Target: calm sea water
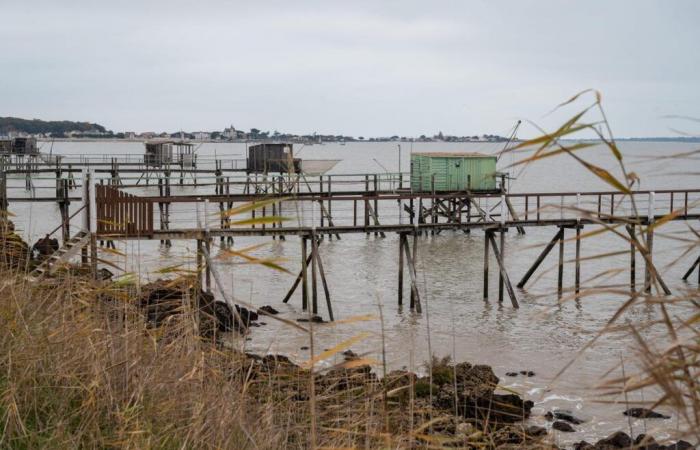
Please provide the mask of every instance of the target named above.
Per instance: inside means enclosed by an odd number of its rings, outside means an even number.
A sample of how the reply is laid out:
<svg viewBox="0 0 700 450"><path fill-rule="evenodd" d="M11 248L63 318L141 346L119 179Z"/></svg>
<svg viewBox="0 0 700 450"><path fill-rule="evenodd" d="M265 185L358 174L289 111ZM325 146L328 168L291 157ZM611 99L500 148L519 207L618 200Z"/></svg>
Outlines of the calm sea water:
<svg viewBox="0 0 700 450"><path fill-rule="evenodd" d="M491 302L482 300L483 233L475 230L470 236L457 231L419 238L418 274L424 309L422 315L397 307L398 238L351 235L323 243L321 251L337 320L372 314L370 321L314 326L315 349L328 348L363 332L368 335L351 349L380 361L383 335L389 369L403 367L421 371L430 354L492 365L502 383L536 402L535 416L553 408L568 409L587 421L576 432L557 436L562 445L582 439L593 440L618 429L629 430L623 398L616 404L597 403L595 387L604 373L624 360L627 371L634 370L630 339L623 335L606 335L588 351L578 354L621 304L622 299L600 294L558 306L556 296L556 252L552 253L525 290L517 290L521 308L513 309L507 300L501 305L497 303L497 273L491 272ZM296 149L300 158L342 160L330 174L396 171L408 169L411 151L477 151L492 153L502 146L491 144L401 143L401 153L396 143L349 143L345 145L314 145ZM657 159L698 148L695 144L622 142L627 168L642 177L641 189L697 188L697 159ZM227 293L256 305L273 305L288 319L303 317L299 291L287 305L280 302L293 282L293 276L223 258L218 265ZM570 158L555 158L529 166L526 170L512 169L511 192L591 191L611 189ZM158 279L157 268L178 263L193 266L193 242L177 242L171 249L161 248L156 242L118 242L118 246L128 256L113 260L128 271L138 272L143 281ZM301 361L308 359L308 337L287 326L263 319L266 325L252 330L249 340L235 342L251 351L285 353ZM530 227L524 237L511 232L506 236L507 268L514 282L522 276L546 242L552 238L556 229ZM688 285L679 280L696 255L697 251L666 267L682 253L684 244L658 236L655 241L655 259L674 293L698 288L694 280ZM50 203L14 203L10 207L25 238L32 241L57 225L58 207ZM50 149L53 154L140 155L144 151L141 143L110 142L98 143L59 142ZM282 241L248 238L236 240L236 248L266 241L268 245L254 252L258 257L279 257L294 274L300 267L300 243L295 237ZM582 242L583 257L629 248L621 239L604 235ZM245 158L245 144L205 144L197 150L201 158ZM629 267L628 255L583 261L582 280L609 269ZM633 421L634 433L647 432L661 437L673 434L679 425L675 419L664 421ZM580 154L598 165L614 170L615 162L603 148L595 148ZM630 311L623 319L642 324L657 317L652 309L641 307ZM173 207L173 222L192 223L194 211L190 207ZM305 220L318 212L307 209L298 210L289 204L283 214ZM52 195L53 181L36 179L37 195ZM213 193L213 187L173 187L173 193ZM23 177L10 181L12 196L26 195ZM532 370L537 376L508 378L505 371ZM626 283L629 276L626 271L603 281L607 284ZM670 224L665 231L670 234L688 232L685 224ZM575 357L577 362L560 378L553 381L554 374ZM565 284L573 284L573 264L565 265ZM157 194L157 187L135 189L136 194ZM507 155L498 163L501 169L513 162ZM573 258L573 244L567 246L565 259ZM654 329L647 331L649 338L664 336ZM638 259L638 281L643 279L642 264ZM381 207L386 214L397 214L388 206ZM335 215L351 214L333 207ZM655 394L649 389L644 395L648 400ZM43 151L48 152L51 144L45 142ZM531 420L543 424L541 416Z"/></svg>

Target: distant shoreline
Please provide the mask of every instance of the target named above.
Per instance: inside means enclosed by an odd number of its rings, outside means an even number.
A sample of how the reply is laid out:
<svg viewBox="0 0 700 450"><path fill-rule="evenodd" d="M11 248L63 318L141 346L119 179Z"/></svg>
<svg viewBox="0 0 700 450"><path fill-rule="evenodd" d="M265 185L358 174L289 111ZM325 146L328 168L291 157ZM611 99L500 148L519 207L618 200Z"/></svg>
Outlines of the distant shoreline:
<svg viewBox="0 0 700 450"><path fill-rule="evenodd" d="M294 141L292 143L309 145L361 143L421 143L446 143L455 144L459 143L468 144L499 143L504 143L499 141L490 141L486 140L480 141L450 141L428 140L409 139L403 140L366 140L338 141L325 141L321 143L312 142ZM37 142L88 142L92 143L101 142L129 142L142 143L153 139L141 138L128 139L124 138L37 138ZM626 138L616 138L616 142L663 142L686 143L700 143L700 137L651 137L647 138L637 137L630 137ZM209 140L188 140L189 142L202 143L259 143L272 142L275 141L271 139L265 140L248 140L244 139L226 140L207 139ZM600 139L561 139L565 142L600 142ZM517 139L513 142L522 142L526 139ZM155 139L169 139L167 138L152 138Z"/></svg>

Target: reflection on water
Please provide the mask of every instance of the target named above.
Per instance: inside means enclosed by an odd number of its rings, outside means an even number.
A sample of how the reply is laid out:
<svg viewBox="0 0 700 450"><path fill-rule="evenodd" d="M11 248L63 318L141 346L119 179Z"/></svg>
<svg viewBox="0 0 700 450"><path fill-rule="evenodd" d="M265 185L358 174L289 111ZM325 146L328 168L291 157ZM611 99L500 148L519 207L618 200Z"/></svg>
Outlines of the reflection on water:
<svg viewBox="0 0 700 450"><path fill-rule="evenodd" d="M420 371L431 354L493 365L504 386L515 389L535 401L541 414L555 407L573 410L587 422L577 428L581 431L561 437L561 443L600 437L614 430L627 429L627 419L621 414L626 405L594 403L592 388L606 370L624 361L631 367L630 341L622 334L605 335L591 350L578 354L621 304L621 299L608 295L597 295L556 305L556 251L551 254L524 290L516 290L521 308L513 310L506 296L503 304L497 303L497 261L491 260L490 301L483 301L482 282L484 234L479 230L469 235L452 231L420 238L417 269L424 312L419 315L397 305L398 236L390 235L383 239L363 235L343 235L341 240L325 240L320 249L337 320L372 314L374 319L343 324L314 325L315 349L326 349L365 330L371 336L352 347L354 351L381 360L384 332L388 368L407 368ZM259 306L270 304L292 321L303 316L299 290L286 305L280 302L293 282L293 276L223 258L216 260L228 294ZM555 191L608 190L602 183L566 160L554 160L526 169L512 185L514 191ZM300 157L344 159L333 171L337 173L378 172L374 158L391 171L398 167L396 144L367 144L304 147ZM127 258L112 257L116 263L139 273L144 280L156 278L153 269L178 262L193 266L193 242L175 242L173 248L161 248L157 242L118 242ZM677 153L688 147L682 144L624 143L623 148L635 171L643 177L642 189L695 187L692 177L658 175L682 171L683 162L671 161L653 165L645 164L639 156L658 154L660 145ZM301 360L308 359L308 337L269 318L266 325L253 329L249 340L239 339L234 343L256 352L282 352ZM514 284L557 230L548 228L528 228L525 237L509 232L506 237L507 268ZM54 204L21 203L10 205L26 238L34 239L54 227L59 213ZM615 267L623 271L594 283L628 284L628 255L583 261L582 280ZM285 241L263 240L269 244L255 252L258 256L286 258L284 265L296 274L300 265L300 242L292 236ZM583 241L582 257L628 249L627 244L614 237L603 235ZM53 152L76 152L87 148L113 152L116 145L123 145L119 152L142 152L138 144L93 144L59 143ZM679 256L679 243L658 236L655 241L656 262L661 268ZM664 270L665 279L675 293L687 286L679 280L695 255L687 255L678 264ZM416 144L413 150L464 149L472 151L493 151L499 147L482 144ZM623 319L642 324L655 318L654 312L646 306L631 310ZM676 421L647 422L646 432L661 437L676 426ZM202 153L242 153L242 145L206 144ZM535 377L504 377L506 371L533 370ZM578 356L577 361L560 379L552 379L567 362ZM290 205L283 213L308 218L309 210L299 211ZM591 153L596 164L610 167L608 156ZM236 239L236 248L262 242L256 238ZM566 263L565 285L573 283L573 264ZM686 231L684 224L671 224L666 232ZM192 211L174 209L174 216L191 217ZM573 258L574 243L567 244L565 260ZM635 433L644 432L642 421L633 422ZM664 335L657 329L645 331L651 337ZM637 281L642 280L643 265L639 259ZM21 191L23 179L10 182ZM408 152L404 151L402 165L408 167ZM406 275L404 300L408 298L409 286ZM327 318L323 301L319 301L322 315ZM199 191L213 193L213 186ZM383 313L383 323L379 321L380 307ZM154 192L152 187L141 192Z"/></svg>

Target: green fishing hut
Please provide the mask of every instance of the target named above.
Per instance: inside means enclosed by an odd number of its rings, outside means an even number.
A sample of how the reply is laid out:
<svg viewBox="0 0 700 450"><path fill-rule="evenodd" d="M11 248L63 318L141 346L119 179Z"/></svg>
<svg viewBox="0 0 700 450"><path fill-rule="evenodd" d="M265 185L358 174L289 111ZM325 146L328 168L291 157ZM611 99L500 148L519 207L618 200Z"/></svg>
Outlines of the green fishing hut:
<svg viewBox="0 0 700 450"><path fill-rule="evenodd" d="M475 191L492 191L497 189L496 156L467 152L421 152L411 154L411 188L413 192L450 191L470 190Z"/></svg>

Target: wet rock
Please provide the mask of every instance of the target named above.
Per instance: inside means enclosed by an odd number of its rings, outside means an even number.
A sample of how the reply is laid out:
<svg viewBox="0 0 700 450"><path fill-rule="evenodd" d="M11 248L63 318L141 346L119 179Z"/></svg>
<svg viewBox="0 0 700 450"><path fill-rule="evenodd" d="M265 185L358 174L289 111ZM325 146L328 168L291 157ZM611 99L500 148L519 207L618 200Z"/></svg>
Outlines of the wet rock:
<svg viewBox="0 0 700 450"><path fill-rule="evenodd" d="M482 365L474 365L464 362L455 365L443 364L432 367L434 385L437 385L437 390L434 389L434 406L447 410L454 410L455 397L457 401L457 409L459 414L465 417L486 420L496 423L512 423L528 418L533 405L532 401L525 401L516 394L495 394L494 391L499 381L490 366ZM422 380L426 386L430 390L429 380Z"/></svg>
<svg viewBox="0 0 700 450"><path fill-rule="evenodd" d="M529 377L532 377L536 374L533 371L521 370L519 373L522 375Z"/></svg>
<svg viewBox="0 0 700 450"><path fill-rule="evenodd" d="M321 384L337 390L344 390L356 387L362 387L377 380L375 372L374 374L369 365L362 365L362 366L350 368L339 368L328 371L326 375L321 378Z"/></svg>
<svg viewBox="0 0 700 450"><path fill-rule="evenodd" d="M527 434L528 435L532 437L539 437L544 436L548 434L547 429L543 427L533 425L531 426L530 426L525 430Z"/></svg>
<svg viewBox="0 0 700 450"><path fill-rule="evenodd" d="M300 350L309 350L309 346L302 346L301 345Z"/></svg>
<svg viewBox="0 0 700 450"><path fill-rule="evenodd" d="M568 423L563 421L556 421L552 424L552 428L559 431L564 432L573 432L577 431Z"/></svg>
<svg viewBox="0 0 700 450"><path fill-rule="evenodd" d="M97 280L106 281L111 281L114 275L109 269L105 268L102 268L97 271L96 276Z"/></svg>
<svg viewBox="0 0 700 450"><path fill-rule="evenodd" d="M227 303L220 301L214 301L210 304L217 322L219 331L226 332L240 329L244 329L251 326L260 326L254 322L258 317L257 313L251 311L246 308L237 305L235 306L238 318L235 316L231 308ZM203 293L203 295L209 295L213 301L213 295ZM237 319L240 318L240 324Z"/></svg>
<svg viewBox="0 0 700 450"><path fill-rule="evenodd" d="M279 313L279 311L269 305L266 305L258 309L259 314L264 314L275 315Z"/></svg>
<svg viewBox="0 0 700 450"><path fill-rule="evenodd" d="M469 436L473 434L477 431L473 424L466 422L461 422L463 423L458 423L455 428L455 434L465 436L465 437Z"/></svg>
<svg viewBox="0 0 700 450"><path fill-rule="evenodd" d="M603 439L598 441L595 446L597 448L626 448L632 446L632 440L629 435L621 431L618 431Z"/></svg>
<svg viewBox="0 0 700 450"><path fill-rule="evenodd" d="M577 443L574 443L573 448L575 450L595 450L595 446L585 441L581 441Z"/></svg>
<svg viewBox="0 0 700 450"><path fill-rule="evenodd" d="M260 360L261 366L266 369L270 371L275 371L279 369L287 370L291 369L300 370L299 366L293 363L287 356L276 354L270 354L263 356Z"/></svg>
<svg viewBox="0 0 700 450"><path fill-rule="evenodd" d="M670 419L670 416L665 415L649 409L643 408L631 408L623 412L624 415L637 418L653 418Z"/></svg>
<svg viewBox="0 0 700 450"><path fill-rule="evenodd" d="M342 353L346 361L350 361L358 359L359 357L356 353L349 349Z"/></svg>
<svg viewBox="0 0 700 450"><path fill-rule="evenodd" d="M40 259L43 259L51 255L56 252L59 248L59 244L58 239L54 238L50 238L48 234L43 238L41 238L35 242L31 249L32 257L36 257Z"/></svg>
<svg viewBox="0 0 700 450"><path fill-rule="evenodd" d="M300 318L297 319L298 322L306 323L310 322L317 323L325 323L325 322L322 317L321 317L317 315L312 315L310 321L308 317Z"/></svg>
<svg viewBox="0 0 700 450"><path fill-rule="evenodd" d="M568 422L572 424L576 424L576 425L584 423L584 421L572 415L570 411L562 410L557 410L553 411L550 411L545 414L545 418L550 421L552 421L556 419Z"/></svg>
<svg viewBox="0 0 700 450"><path fill-rule="evenodd" d="M505 375L509 377L515 377L519 374L516 372L506 372Z"/></svg>
<svg viewBox="0 0 700 450"><path fill-rule="evenodd" d="M688 442L683 440L680 440L675 443L667 446L666 445L666 450L685 450L697 448L694 446Z"/></svg>
<svg viewBox="0 0 700 450"><path fill-rule="evenodd" d="M644 450L660 450L665 447L659 445L652 436L644 434L639 434L635 439L633 444L635 449Z"/></svg>

